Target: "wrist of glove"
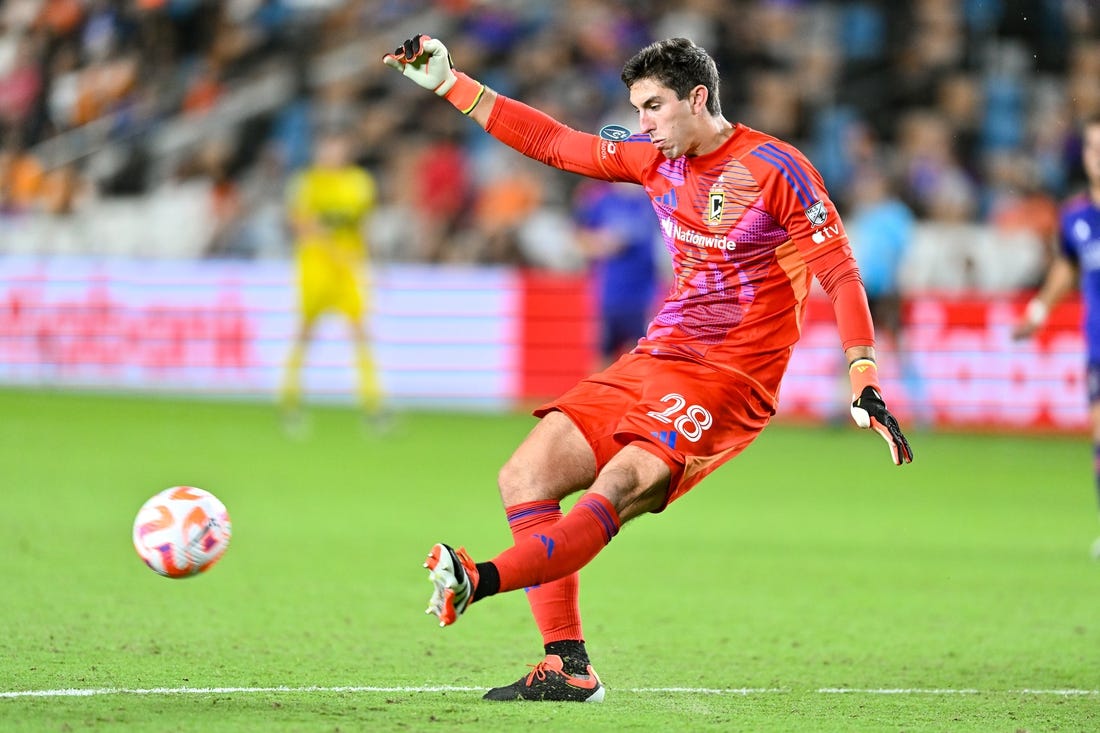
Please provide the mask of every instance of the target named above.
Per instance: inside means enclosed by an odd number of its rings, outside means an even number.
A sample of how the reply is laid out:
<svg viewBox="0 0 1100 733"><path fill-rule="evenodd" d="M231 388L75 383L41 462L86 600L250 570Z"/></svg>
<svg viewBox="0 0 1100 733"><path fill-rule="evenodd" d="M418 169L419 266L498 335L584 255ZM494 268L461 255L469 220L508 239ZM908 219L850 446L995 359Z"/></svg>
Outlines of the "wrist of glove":
<svg viewBox="0 0 1100 733"><path fill-rule="evenodd" d="M858 359L850 366L849 373L852 384L853 401L851 407L851 414L857 426L864 429L872 429L888 443L894 465L913 462L913 452L895 417L889 412L878 388L877 369L873 361L866 359Z"/></svg>
<svg viewBox="0 0 1100 733"><path fill-rule="evenodd" d="M383 57L383 63L398 71L418 85L435 93L450 102L464 114L469 114L480 100L485 86L461 72L455 71L449 52L441 41L421 33L407 40L393 52Z"/></svg>

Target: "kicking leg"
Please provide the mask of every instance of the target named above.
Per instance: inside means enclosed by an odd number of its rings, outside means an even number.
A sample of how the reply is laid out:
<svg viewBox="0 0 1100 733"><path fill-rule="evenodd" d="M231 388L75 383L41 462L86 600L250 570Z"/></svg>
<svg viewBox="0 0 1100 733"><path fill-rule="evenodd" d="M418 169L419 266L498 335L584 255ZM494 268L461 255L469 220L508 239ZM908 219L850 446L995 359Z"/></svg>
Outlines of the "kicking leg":
<svg viewBox="0 0 1100 733"><path fill-rule="evenodd" d="M475 593L475 599L501 592L552 581L577 571L589 562L615 535L624 521L661 507L667 491L670 470L663 460L645 448L633 444L624 448L605 466L588 491L564 517L540 534L522 539L488 563L482 578L497 573L496 589L488 582Z"/></svg>
<svg viewBox="0 0 1100 733"><path fill-rule="evenodd" d="M511 525L515 511L514 537L525 538L535 535L542 526L556 523L561 517L559 502L566 496L589 486L595 477L595 459L587 443L572 421L559 412L551 412L539 422L501 470L498 480L502 497ZM499 586L496 568L490 566L486 579L462 551L438 543L432 550L425 564L436 587L427 611L440 617L441 625L451 625L471 602L485 593L476 588L492 588L495 594ZM545 600L547 613L535 612L540 629L549 628L556 639L580 637L579 614L576 610L577 582L575 577L554 589L546 585L536 590L533 609L542 608ZM463 600L457 604L450 600L456 597Z"/></svg>
<svg viewBox="0 0 1100 733"><path fill-rule="evenodd" d="M473 601L502 591L527 588L534 616L543 635L546 657L531 673L511 685L488 691L486 700L533 700L602 701L604 690L589 662L584 646L578 603L578 573L611 539L625 520L660 507L666 498L670 470L663 460L641 446L624 447L595 477L595 458L583 435L563 413L551 412L540 422L501 471L500 488L516 544L489 562L474 564L464 552L437 543L426 563L436 590L428 610L439 617L443 626L454 622ZM560 499L587 486L588 490L567 515L560 516Z"/></svg>

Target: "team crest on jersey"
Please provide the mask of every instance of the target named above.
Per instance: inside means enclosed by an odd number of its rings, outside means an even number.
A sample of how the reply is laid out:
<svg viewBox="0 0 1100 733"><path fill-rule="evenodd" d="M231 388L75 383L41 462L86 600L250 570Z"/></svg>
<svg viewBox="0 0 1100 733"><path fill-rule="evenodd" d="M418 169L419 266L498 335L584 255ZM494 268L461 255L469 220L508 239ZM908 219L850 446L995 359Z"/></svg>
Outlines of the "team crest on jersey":
<svg viewBox="0 0 1100 733"><path fill-rule="evenodd" d="M804 211L812 226L820 226L825 223L828 217L828 211L823 201L819 200Z"/></svg>
<svg viewBox="0 0 1100 733"><path fill-rule="evenodd" d="M725 192L719 189L709 191L709 195L707 212L705 218L706 223L711 224L716 224L721 222L724 206Z"/></svg>
<svg viewBox="0 0 1100 733"><path fill-rule="evenodd" d="M625 140L630 137L631 133L628 129L621 125L607 125L600 129L599 133L599 137L605 140L615 142L620 142Z"/></svg>

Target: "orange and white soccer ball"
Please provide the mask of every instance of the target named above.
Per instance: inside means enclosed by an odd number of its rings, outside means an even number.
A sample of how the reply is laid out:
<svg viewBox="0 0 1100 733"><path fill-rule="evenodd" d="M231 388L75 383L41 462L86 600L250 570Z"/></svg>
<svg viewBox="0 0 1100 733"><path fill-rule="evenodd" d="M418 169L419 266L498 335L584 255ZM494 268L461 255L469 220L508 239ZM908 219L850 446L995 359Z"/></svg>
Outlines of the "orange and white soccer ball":
<svg viewBox="0 0 1100 733"><path fill-rule="evenodd" d="M231 534L231 520L224 504L210 492L195 487L175 486L164 490L146 501L137 514L133 527L133 544L139 556L153 570L163 576L174 578L189 577L206 571L220 559L229 545Z"/></svg>

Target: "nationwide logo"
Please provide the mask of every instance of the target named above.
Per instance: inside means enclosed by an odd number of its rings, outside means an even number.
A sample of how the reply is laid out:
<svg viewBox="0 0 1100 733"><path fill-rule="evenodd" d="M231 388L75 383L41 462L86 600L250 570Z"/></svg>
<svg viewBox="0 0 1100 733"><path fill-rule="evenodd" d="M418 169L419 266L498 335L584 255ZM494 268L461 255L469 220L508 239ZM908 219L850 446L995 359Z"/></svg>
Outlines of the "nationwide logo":
<svg viewBox="0 0 1100 733"><path fill-rule="evenodd" d="M672 219L665 218L661 222L661 227L665 236L671 239L695 246L730 251L734 251L737 245L736 241L722 236L704 234L681 226Z"/></svg>

